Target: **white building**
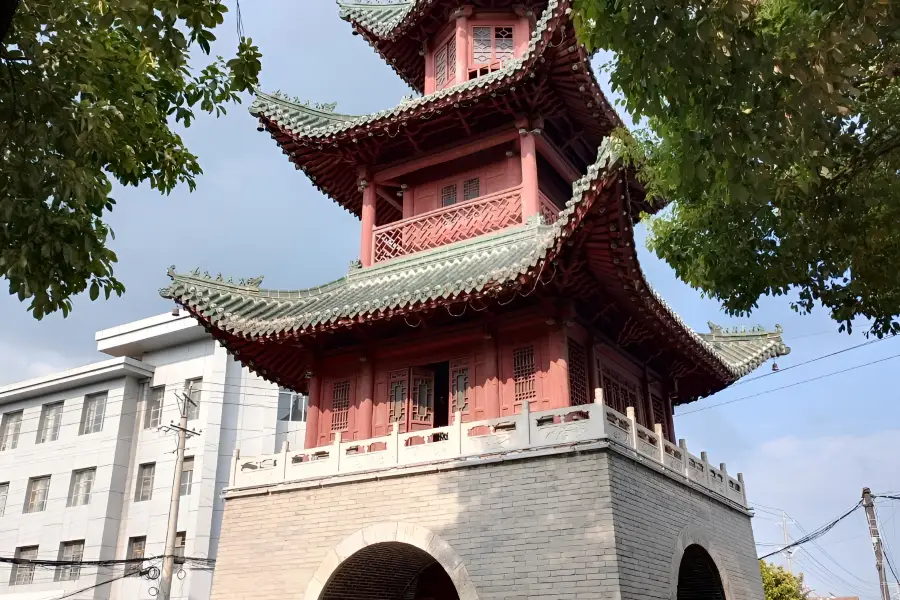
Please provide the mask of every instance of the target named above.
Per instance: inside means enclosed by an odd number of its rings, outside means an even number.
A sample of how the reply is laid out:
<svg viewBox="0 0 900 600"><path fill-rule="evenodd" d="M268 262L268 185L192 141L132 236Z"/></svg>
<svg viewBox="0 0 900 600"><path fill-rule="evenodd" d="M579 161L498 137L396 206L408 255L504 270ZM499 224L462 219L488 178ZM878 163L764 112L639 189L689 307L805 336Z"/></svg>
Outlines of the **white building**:
<svg viewBox="0 0 900 600"><path fill-rule="evenodd" d="M98 350L115 358L0 388L0 556L57 560L102 560L163 555L175 457L176 435L159 427L178 421L177 397L189 389L196 406L191 405L189 427L200 434L188 439L181 502L176 543L187 556L216 558L223 506L220 491L227 484L234 448L251 455L272 453L286 441L294 448L302 447L305 404L243 368L191 318L169 313L96 333ZM123 574L125 567L33 568L0 564L0 600L49 600L69 594L79 598L135 600L154 597L159 581L133 576L72 594ZM185 566L172 585L172 598L204 600L209 596L212 571Z"/></svg>

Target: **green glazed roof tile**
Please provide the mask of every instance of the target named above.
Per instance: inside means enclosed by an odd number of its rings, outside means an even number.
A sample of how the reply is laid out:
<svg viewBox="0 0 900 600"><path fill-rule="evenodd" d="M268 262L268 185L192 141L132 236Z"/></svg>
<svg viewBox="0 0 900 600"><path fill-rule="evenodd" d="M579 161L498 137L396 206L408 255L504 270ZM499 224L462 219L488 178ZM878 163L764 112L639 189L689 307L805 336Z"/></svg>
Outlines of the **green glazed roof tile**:
<svg viewBox="0 0 900 600"><path fill-rule="evenodd" d="M334 113L276 94L257 93L248 110L253 115L277 122L280 127L307 138L319 138L333 135L389 117L396 117L445 97L485 87L519 74L538 50L538 44L551 18L558 7L558 0L550 0L536 26L527 49L522 56L509 61L500 69L489 74L444 88L428 95L406 98L397 106L371 114L356 116Z"/></svg>
<svg viewBox="0 0 900 600"><path fill-rule="evenodd" d="M566 233L567 227L586 191L617 166L619 156L608 139L600 148L597 159L585 176L573 184L573 195L554 224L548 225L537 219L523 225L365 268L353 267L345 277L318 287L288 291L266 290L259 287L262 277L234 282L199 274L199 270L186 274L176 273L174 267L168 271L172 281L160 294L189 307L220 329L245 337L253 338L300 331L344 319L360 317L385 310L400 309L420 303L481 291L489 286L510 284L539 264ZM711 333L701 335L691 330L641 277L642 282L665 315L692 338L695 343L726 369L733 379L741 377L769 358L786 354L790 350L781 342L781 328L772 333L759 329L728 333L711 324Z"/></svg>
<svg viewBox="0 0 900 600"><path fill-rule="evenodd" d="M416 0L404 2L376 3L338 2L340 17L357 24L378 37L385 37L397 26L398 26L416 5Z"/></svg>

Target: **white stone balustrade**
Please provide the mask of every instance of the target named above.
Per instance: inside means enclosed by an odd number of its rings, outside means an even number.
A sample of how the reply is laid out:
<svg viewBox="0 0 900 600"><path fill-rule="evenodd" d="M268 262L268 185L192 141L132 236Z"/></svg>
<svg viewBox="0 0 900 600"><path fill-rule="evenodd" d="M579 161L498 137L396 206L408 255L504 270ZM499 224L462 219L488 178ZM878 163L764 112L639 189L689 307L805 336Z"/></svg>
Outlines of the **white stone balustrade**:
<svg viewBox="0 0 900 600"><path fill-rule="evenodd" d="M460 413L456 413L453 425L419 431L400 433L397 424L389 435L360 441L343 442L339 432L331 445L291 452L285 442L282 452L272 455L243 457L235 451L230 488L243 488L399 468L560 446L606 441L633 451L635 459L651 461L661 467L670 476L689 481L742 506L747 506L742 474L735 479L729 476L724 463L717 468L710 464L704 451L699 457L690 453L684 440L675 445L665 439L661 425L656 424L652 431L637 423L634 409L629 407L624 415L603 403L602 390L597 389L595 403L531 413L527 403L523 405L523 412L517 415L473 422L462 422Z"/></svg>

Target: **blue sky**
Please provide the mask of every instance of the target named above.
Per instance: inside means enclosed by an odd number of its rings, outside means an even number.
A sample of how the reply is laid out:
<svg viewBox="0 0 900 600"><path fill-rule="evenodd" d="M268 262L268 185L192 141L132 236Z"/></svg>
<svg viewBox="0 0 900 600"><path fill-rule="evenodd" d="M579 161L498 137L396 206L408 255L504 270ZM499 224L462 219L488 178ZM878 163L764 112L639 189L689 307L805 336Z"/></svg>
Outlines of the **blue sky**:
<svg viewBox="0 0 900 600"><path fill-rule="evenodd" d="M267 134L257 133L246 99L222 118L200 118L183 136L205 170L194 193L182 188L165 197L145 188L115 188L118 204L110 219L117 236L112 246L120 258L117 273L129 289L123 298L93 303L80 297L70 318L54 315L35 323L13 297L0 297L0 385L99 359L93 340L94 331L166 311L171 307L156 291L167 283L165 268L174 263L181 271L196 267L237 277L265 275L265 287L292 288L314 285L340 277L358 254L359 222L319 193L292 167ZM751 502L766 506L753 522L757 541L766 545L783 540L775 513L783 509L809 532L856 503L865 484L876 491L900 490L900 411L896 386L900 358L779 391L770 390L900 353L900 339L890 339L808 365L742 384L685 408L682 413L747 396L752 398L676 417L676 432L695 454L705 449L713 462L727 462L729 473L744 472ZM259 44L263 54L262 89L280 90L318 102L338 101L338 111L362 114L393 106L410 91L361 38L351 36L332 1L269 0L242 5L245 31ZM707 323L782 326L793 353L777 361L782 368L866 341L862 333L840 334L823 310L806 317L791 312L786 298L766 298L749 319L728 319L716 304L677 280L670 268L640 247L642 264L651 283L694 330L707 331ZM855 595L874 600L878 596L873 554L861 513L856 513L819 541L820 547L801 550L795 557L794 568L807 572L807 580L820 594ZM878 504L885 537L900 564L900 503ZM235 43L233 13L219 32L219 53L230 53ZM789 525L791 537L803 535L798 525ZM768 364L756 376L772 372Z"/></svg>

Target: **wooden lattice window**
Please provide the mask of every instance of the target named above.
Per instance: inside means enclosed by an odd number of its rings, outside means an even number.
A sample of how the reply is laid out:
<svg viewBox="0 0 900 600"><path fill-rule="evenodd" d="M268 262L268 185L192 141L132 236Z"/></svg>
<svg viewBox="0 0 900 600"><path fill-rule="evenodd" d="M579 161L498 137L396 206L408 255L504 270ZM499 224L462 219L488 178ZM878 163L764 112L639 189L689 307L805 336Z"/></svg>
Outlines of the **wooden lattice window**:
<svg viewBox="0 0 900 600"><path fill-rule="evenodd" d="M536 398L535 373L535 364L534 347L530 345L514 349L513 356L514 399L516 403L527 401Z"/></svg>
<svg viewBox="0 0 900 600"><path fill-rule="evenodd" d="M587 355L584 347L576 341L569 337L568 342L568 368L571 405L581 405L590 403L591 399L588 389L587 370Z"/></svg>
<svg viewBox="0 0 900 600"><path fill-rule="evenodd" d="M636 411L640 410L638 387L618 372L608 368L603 368L603 387L605 403L620 413L625 413L628 406L634 407Z"/></svg>
<svg viewBox="0 0 900 600"><path fill-rule="evenodd" d="M666 413L665 404L662 398L654 394L650 394L651 401L651 405L653 413L652 418L654 424L657 423L661 424L665 437L669 439L668 422L668 417Z"/></svg>
<svg viewBox="0 0 900 600"><path fill-rule="evenodd" d="M418 421L422 421L430 419L433 413L434 399L434 375L430 372L419 374L415 373L416 369L413 369L412 388L413 396L412 419Z"/></svg>
<svg viewBox="0 0 900 600"><path fill-rule="evenodd" d="M407 392L408 374L406 370L391 372L390 377L389 399L390 407L390 422L401 422L405 420L405 415Z"/></svg>
<svg viewBox="0 0 900 600"><path fill-rule="evenodd" d="M473 39L472 62L469 71L469 79L481 76L501 68L503 64L514 56L513 26L475 26L473 30Z"/></svg>
<svg viewBox="0 0 900 600"><path fill-rule="evenodd" d="M449 86L456 82L456 39L454 34L447 42L439 47L434 53L435 79L435 83L436 89L441 89Z"/></svg>
<svg viewBox="0 0 900 600"><path fill-rule="evenodd" d="M335 382L333 386L332 405L332 431L342 431L348 428L350 396L350 387L351 383L348 379L343 381Z"/></svg>
<svg viewBox="0 0 900 600"><path fill-rule="evenodd" d="M450 362L451 413L468 411L469 394L468 383L469 371L466 359L457 359Z"/></svg>
<svg viewBox="0 0 900 600"><path fill-rule="evenodd" d="M463 186L463 200L470 200L479 197L480 193L480 180L476 177L464 181Z"/></svg>
<svg viewBox="0 0 900 600"><path fill-rule="evenodd" d="M457 200L457 185L455 184L451 184L443 186L441 190L441 196L442 206L446 207L455 204Z"/></svg>

